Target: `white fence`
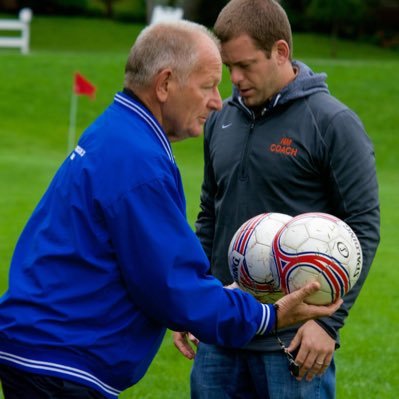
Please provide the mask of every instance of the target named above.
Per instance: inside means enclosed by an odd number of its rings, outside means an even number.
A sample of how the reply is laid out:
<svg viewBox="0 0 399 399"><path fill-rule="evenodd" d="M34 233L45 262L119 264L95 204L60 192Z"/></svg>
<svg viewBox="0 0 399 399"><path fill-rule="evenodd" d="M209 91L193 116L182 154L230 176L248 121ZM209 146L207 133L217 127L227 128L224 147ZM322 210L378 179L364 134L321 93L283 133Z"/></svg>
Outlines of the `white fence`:
<svg viewBox="0 0 399 399"><path fill-rule="evenodd" d="M182 19L183 15L183 10L182 8L174 7L162 6L156 5L153 10L150 24L154 24L160 22L167 22L174 21Z"/></svg>
<svg viewBox="0 0 399 399"><path fill-rule="evenodd" d="M30 24L32 17L32 11L27 8L23 8L19 13L19 20L4 19L0 19L0 31L20 31L20 36L0 36L0 47L15 48L20 48L23 54L29 54L30 34Z"/></svg>

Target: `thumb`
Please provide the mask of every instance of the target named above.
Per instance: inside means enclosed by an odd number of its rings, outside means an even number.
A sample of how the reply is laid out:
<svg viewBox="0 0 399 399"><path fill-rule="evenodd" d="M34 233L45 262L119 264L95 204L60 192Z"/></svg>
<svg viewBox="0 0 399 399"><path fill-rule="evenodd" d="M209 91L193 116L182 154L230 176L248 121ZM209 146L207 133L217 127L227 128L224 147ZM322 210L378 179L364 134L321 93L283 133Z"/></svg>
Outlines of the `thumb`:
<svg viewBox="0 0 399 399"><path fill-rule="evenodd" d="M313 281L307 284L303 287L296 291L297 294L297 298L302 301L307 297L312 294L316 292L321 288L320 283L316 281Z"/></svg>
<svg viewBox="0 0 399 399"><path fill-rule="evenodd" d="M224 288L229 289L240 289L239 285L235 282L232 283L228 285L224 286Z"/></svg>
<svg viewBox="0 0 399 399"><path fill-rule="evenodd" d="M289 352L293 352L299 347L301 340L300 332L299 330L292 340L287 348L288 353Z"/></svg>

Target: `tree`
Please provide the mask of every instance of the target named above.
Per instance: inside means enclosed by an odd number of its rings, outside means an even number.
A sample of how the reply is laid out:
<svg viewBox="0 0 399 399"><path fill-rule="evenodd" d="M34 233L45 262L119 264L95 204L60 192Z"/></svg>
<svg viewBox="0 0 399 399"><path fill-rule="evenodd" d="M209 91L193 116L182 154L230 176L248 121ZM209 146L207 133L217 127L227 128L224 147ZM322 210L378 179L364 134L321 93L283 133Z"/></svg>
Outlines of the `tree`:
<svg viewBox="0 0 399 399"><path fill-rule="evenodd" d="M279 2L286 12L289 18L290 23L292 28L295 32L308 30L308 18L306 14L306 10L311 0L281 0Z"/></svg>
<svg viewBox="0 0 399 399"><path fill-rule="evenodd" d="M202 24L209 27L212 27L216 21L218 15L221 10L228 2L228 0L184 0L184 12L185 18L189 19Z"/></svg>
<svg viewBox="0 0 399 399"><path fill-rule="evenodd" d="M113 18L114 14L114 10L113 7L114 3L115 3L120 0L101 0L102 4L103 2L105 6L105 12L107 17L109 18Z"/></svg>
<svg viewBox="0 0 399 399"><path fill-rule="evenodd" d="M88 0L43 0L39 1L35 0L17 0L18 8L19 9L26 7L31 8L35 14L64 15L77 15L85 12L87 8L87 4Z"/></svg>
<svg viewBox="0 0 399 399"><path fill-rule="evenodd" d="M16 0L0 0L0 10L5 11L14 11L18 10L18 1Z"/></svg>
<svg viewBox="0 0 399 399"><path fill-rule="evenodd" d="M324 24L330 29L331 41L331 55L336 58L337 52L337 39L341 33L350 33L353 35L355 30L357 29L369 11L370 1L366 0L311 0L306 11L308 16L318 22Z"/></svg>

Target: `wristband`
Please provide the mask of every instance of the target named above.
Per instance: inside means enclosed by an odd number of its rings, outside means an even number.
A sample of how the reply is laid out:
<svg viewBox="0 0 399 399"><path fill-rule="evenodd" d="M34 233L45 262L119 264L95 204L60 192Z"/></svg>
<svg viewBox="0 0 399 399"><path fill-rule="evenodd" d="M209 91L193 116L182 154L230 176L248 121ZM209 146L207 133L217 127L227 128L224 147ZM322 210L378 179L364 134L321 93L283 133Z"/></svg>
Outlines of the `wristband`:
<svg viewBox="0 0 399 399"><path fill-rule="evenodd" d="M258 329L256 333L258 335L264 335L268 334L276 329L277 312L276 307L275 305L269 304L262 304L263 312L261 321Z"/></svg>

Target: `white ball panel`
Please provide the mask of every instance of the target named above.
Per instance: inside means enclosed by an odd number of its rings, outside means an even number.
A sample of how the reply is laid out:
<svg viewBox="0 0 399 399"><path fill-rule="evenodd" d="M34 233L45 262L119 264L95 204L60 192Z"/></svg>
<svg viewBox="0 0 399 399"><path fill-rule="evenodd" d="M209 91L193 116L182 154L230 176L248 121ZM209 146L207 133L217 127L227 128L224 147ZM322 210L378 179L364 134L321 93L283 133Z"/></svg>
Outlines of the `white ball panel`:
<svg viewBox="0 0 399 399"><path fill-rule="evenodd" d="M283 293L277 290L274 284L274 279L270 269L271 251L271 245L275 235L292 217L283 214L275 213L269 213L256 216L243 224L234 235L230 243L228 253L228 261L231 273L235 281L239 284L242 289L251 293L260 301L269 301L273 302L281 297ZM239 254L236 248L246 253Z"/></svg>
<svg viewBox="0 0 399 399"><path fill-rule="evenodd" d="M324 304L329 303L337 296L346 294L356 282L360 274L362 265L362 255L359 241L354 233L347 224L331 215L316 213L299 215L288 222L279 235L279 241L280 247L276 245L276 253L270 254L274 259L270 263L273 276L278 285L290 292L295 290L316 278L321 284L321 290L312 296L309 301L316 304ZM314 268L303 264L297 266L299 262L313 264ZM324 264L329 270L324 270ZM316 270L321 267L321 271Z"/></svg>

